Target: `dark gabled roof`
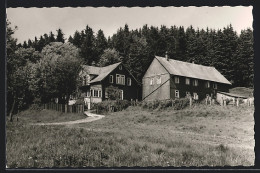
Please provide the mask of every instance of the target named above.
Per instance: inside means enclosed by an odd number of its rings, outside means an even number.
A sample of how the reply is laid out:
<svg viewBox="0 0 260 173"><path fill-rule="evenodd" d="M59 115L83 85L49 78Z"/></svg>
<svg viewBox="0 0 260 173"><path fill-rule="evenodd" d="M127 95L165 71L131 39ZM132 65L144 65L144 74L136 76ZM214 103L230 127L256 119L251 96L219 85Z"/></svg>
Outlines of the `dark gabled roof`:
<svg viewBox="0 0 260 173"><path fill-rule="evenodd" d="M192 63L185 62L171 59L167 60L166 58L157 56L155 57L160 63L170 74L175 75L182 76L199 79L217 82L227 84L231 84L220 72L213 67L205 66Z"/></svg>
<svg viewBox="0 0 260 173"><path fill-rule="evenodd" d="M98 75L97 77L90 81L90 83L99 82L101 81L108 75L117 67L118 67L119 63L120 64L122 63L120 62L118 63L117 63L107 66L103 67L99 67L91 66L83 65L83 69L87 71L88 73L89 74Z"/></svg>

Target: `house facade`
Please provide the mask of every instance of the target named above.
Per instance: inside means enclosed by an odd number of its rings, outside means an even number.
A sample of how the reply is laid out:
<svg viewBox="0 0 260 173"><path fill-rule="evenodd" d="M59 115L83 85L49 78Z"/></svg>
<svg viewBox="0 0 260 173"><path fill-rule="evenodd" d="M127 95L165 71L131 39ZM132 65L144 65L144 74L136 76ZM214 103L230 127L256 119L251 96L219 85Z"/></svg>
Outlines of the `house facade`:
<svg viewBox="0 0 260 173"><path fill-rule="evenodd" d="M171 59L156 56L149 67L144 76L142 80L142 99L147 101L152 100L162 100L179 98L183 98L187 96L192 96L195 100L199 100L203 99L207 97L207 95L215 97L218 90L219 91L228 92L231 84L224 76L213 67L205 66Z"/></svg>
<svg viewBox="0 0 260 173"><path fill-rule="evenodd" d="M82 70L79 75L81 80L81 85L79 88L81 95L84 99L85 103L90 110L92 103L97 103L109 99L109 92L108 88L112 86L117 88L119 92L119 99L124 100L135 100L141 98L140 85L134 77L125 67L122 63L117 63L104 67L100 67L88 66L84 65Z"/></svg>

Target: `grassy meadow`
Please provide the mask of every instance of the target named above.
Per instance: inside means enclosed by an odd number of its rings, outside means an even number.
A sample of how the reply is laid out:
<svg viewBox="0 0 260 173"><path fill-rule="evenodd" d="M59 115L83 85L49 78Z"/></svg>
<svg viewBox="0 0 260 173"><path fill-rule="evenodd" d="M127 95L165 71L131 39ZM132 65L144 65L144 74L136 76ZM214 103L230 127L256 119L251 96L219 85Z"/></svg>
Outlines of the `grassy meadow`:
<svg viewBox="0 0 260 173"><path fill-rule="evenodd" d="M29 111L22 112L17 123L15 120L13 123L7 122L6 126L7 136L7 166L11 168L24 167L22 168L35 167L104 167L139 166L143 167L152 166L160 166L164 167L171 166L226 166L224 165L237 166L239 165L248 166L254 165L254 107L241 106L237 108L233 106L221 107L217 105L205 106L207 105L195 105L181 110L175 110L171 107L164 110L149 110L138 107L130 107L120 112L111 113L102 119L90 123L69 125L65 126L42 126L30 125L31 122L42 122L59 121L75 119L80 119L82 115L71 114L70 116L65 115L55 116L50 116L51 112L44 110L33 113Z"/></svg>

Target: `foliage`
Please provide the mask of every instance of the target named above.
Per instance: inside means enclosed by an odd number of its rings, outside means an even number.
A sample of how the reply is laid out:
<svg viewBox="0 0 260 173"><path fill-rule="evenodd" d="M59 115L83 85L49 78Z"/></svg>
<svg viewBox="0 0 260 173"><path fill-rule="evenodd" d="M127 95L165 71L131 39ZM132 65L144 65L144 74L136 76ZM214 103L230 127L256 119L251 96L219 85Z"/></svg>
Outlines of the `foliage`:
<svg viewBox="0 0 260 173"><path fill-rule="evenodd" d="M183 26L175 26L167 27L163 25L159 27L145 25L140 29L130 30L127 24L123 27L119 28L116 33L106 39L102 29L96 33L88 26L81 31L75 31L74 35L69 37L68 43L64 38L64 34L60 28L54 33L44 33L39 37L17 44L17 40L12 37L17 27L12 28L9 21L6 20L7 25L6 29L7 33L6 38L7 62L7 109L9 113L12 107L17 110L18 98L24 98L20 101L25 109L36 97L45 102L51 100L52 97L60 97L65 103L68 98L68 94L75 90L75 86L78 81L74 78L77 71L76 64L82 64L102 66L109 65L121 61L140 83L144 74L155 56L164 56L168 51L168 57L173 59L205 65L214 67L222 73L234 86L253 87L253 83L254 73L253 69L254 65L253 61L254 57L253 46L253 31L250 29L242 30L241 33L236 33L231 24L224 28L216 30L208 28L206 30L202 29L194 29L192 25L185 29ZM160 107L167 107L168 103L160 103ZM63 43L54 43L56 40Z"/></svg>
<svg viewBox="0 0 260 173"><path fill-rule="evenodd" d="M104 66L104 64L110 64L119 61L117 57L122 61L139 82L143 76L153 59L155 55L160 56L164 56L168 51L168 57L173 59L205 65L209 66L213 66L225 76L229 80L233 83L233 86L238 86L253 87L253 59L254 55L253 48L253 31L250 29L242 30L241 33L236 33L231 24L221 29L216 30L208 28L204 29L194 29L192 25L185 29L183 26L175 26L167 27L163 25L161 27L147 26L146 24L141 28L130 31L127 23L125 26L118 29L117 32L107 39L101 29L95 34L92 29L88 25L83 31L75 31L74 35L69 37L68 41L80 49L80 57L84 60L84 64L93 65ZM29 40L24 44L24 48L32 47L39 51L46 45L53 41L54 36L51 32L49 35L45 34L38 39L35 37L35 41ZM57 30L57 40L59 35L63 34L61 30ZM110 57L114 55L116 60ZM110 50L108 54L105 50ZM117 53L111 53L111 49L112 51Z"/></svg>
<svg viewBox="0 0 260 173"><path fill-rule="evenodd" d="M132 104L131 103L131 102L127 100L108 100L98 103L95 104L94 107L96 109L97 113L106 113L110 111L115 111L115 112L124 110L125 109Z"/></svg>
<svg viewBox="0 0 260 173"><path fill-rule="evenodd" d="M117 100L122 98L120 98L121 94L121 90L117 87L111 85L105 89L106 97L110 100Z"/></svg>
<svg viewBox="0 0 260 173"><path fill-rule="evenodd" d="M111 49L107 48L109 49L105 49L103 54L101 56L99 61L97 65L101 67L107 66L121 61L122 59L123 58L119 55L119 51L118 53L115 49Z"/></svg>
<svg viewBox="0 0 260 173"><path fill-rule="evenodd" d="M189 99L185 98L181 98L179 99L163 100L147 101L143 101L141 107L142 105L142 108L153 110L156 109L164 109L168 107L172 107L175 110L180 110L186 108L189 104Z"/></svg>
<svg viewBox="0 0 260 173"><path fill-rule="evenodd" d="M80 66L81 62L78 55L78 49L70 43L54 42L44 47L41 53L43 58L37 63L32 66L33 71L30 82L30 88L34 93L35 97L41 98L42 102L49 102L53 98L58 97L60 101L68 102L69 96L76 89L76 85L78 81L78 74L80 70Z"/></svg>

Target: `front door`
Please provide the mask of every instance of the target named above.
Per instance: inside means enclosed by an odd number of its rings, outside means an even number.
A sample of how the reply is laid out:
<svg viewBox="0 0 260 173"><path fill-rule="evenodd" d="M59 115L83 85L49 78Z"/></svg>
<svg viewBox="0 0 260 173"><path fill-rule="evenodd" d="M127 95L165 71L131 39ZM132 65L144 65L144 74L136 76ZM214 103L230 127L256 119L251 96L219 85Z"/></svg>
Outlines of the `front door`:
<svg viewBox="0 0 260 173"><path fill-rule="evenodd" d="M90 98L85 97L84 99L85 105L86 105L88 110L90 110L90 104L91 106Z"/></svg>
<svg viewBox="0 0 260 173"><path fill-rule="evenodd" d="M119 94L121 95L119 96L122 101L124 99L124 95L123 90L122 91L121 89Z"/></svg>

